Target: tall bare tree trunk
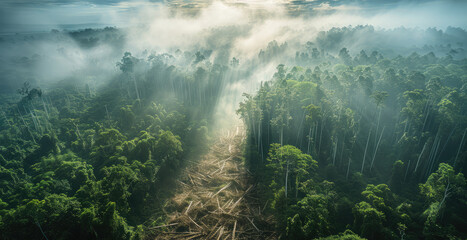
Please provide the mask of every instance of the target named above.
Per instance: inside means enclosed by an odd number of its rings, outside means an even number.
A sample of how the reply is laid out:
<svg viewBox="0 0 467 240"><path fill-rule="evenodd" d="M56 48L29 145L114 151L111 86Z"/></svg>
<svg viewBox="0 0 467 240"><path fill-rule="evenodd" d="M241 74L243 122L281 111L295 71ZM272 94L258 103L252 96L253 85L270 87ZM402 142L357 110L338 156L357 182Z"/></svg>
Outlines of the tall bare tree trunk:
<svg viewBox="0 0 467 240"><path fill-rule="evenodd" d="M371 129L370 129L366 144L366 145L363 158L362 162L361 173L363 173L363 170L365 162L366 155L369 142L369 141L371 134Z"/></svg>

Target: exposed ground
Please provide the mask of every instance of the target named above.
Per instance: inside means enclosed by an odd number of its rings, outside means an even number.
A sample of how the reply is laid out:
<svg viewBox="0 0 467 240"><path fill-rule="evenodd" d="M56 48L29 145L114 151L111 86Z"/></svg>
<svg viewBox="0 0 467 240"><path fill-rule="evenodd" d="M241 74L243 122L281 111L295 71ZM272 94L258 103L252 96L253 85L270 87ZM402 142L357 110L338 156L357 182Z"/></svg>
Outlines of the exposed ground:
<svg viewBox="0 0 467 240"><path fill-rule="evenodd" d="M271 216L263 214L265 204L259 204L255 195L255 186L252 182L250 176L241 159L241 144L245 137L244 131L240 126L228 131L224 131L207 153L199 162L188 168L182 174L182 179L177 184L174 197L170 199L165 208L169 219L166 225L153 228L156 239L278 239L272 230L274 222Z"/></svg>

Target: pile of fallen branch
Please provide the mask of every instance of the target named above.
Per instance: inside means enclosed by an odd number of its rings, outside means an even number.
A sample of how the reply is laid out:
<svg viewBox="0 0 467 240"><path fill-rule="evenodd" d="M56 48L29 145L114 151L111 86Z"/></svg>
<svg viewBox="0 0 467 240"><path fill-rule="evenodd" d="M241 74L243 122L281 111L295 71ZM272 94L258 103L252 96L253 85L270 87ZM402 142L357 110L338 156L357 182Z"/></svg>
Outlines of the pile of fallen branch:
<svg viewBox="0 0 467 240"><path fill-rule="evenodd" d="M237 127L232 131L227 131L210 150L197 165L185 170L184 179L178 181L177 192L174 196L166 205L165 210L168 214L168 220L167 224L151 228L155 239L277 239L276 233L271 230L274 222L271 216L262 214L266 205L261 206L253 194L255 186L249 181L250 177L241 160L241 144L245 137L242 127Z"/></svg>

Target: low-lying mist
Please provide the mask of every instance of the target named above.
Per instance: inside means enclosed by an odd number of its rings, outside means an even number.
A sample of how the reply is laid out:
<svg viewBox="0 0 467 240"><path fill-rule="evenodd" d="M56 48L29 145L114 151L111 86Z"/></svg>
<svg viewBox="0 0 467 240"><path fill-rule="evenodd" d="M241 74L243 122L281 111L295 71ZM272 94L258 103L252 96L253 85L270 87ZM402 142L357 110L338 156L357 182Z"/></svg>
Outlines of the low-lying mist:
<svg viewBox="0 0 467 240"><path fill-rule="evenodd" d="M198 5L194 8L173 4L121 3L117 6L131 9L114 15L112 20L123 27L114 28L75 30L55 30L39 33L21 33L13 35L3 35L0 40L1 58L0 71L2 75L0 86L2 92L13 92L26 81L44 89L55 83L84 83L97 88L120 73L116 64L126 51L148 64L139 71L145 71L151 67L148 59L152 56L166 53L169 57L165 63L189 74L194 72L199 67L210 68L214 65L231 66L234 58L236 67L229 70L222 78L230 78L223 87L219 116L232 116L243 92L252 92L263 82L271 79L277 65L292 63L312 68L315 64L296 57L301 53L310 54L315 48L324 56L337 56L341 48L347 48L353 57L363 49L369 54L375 50L386 57L407 56L414 52L422 55L432 52L439 57L450 56L456 60L466 57L467 32L462 28L466 18L458 12L465 3L457 2L449 7L436 1L422 4L393 4L383 8L375 8L358 4L334 6L324 3L314 6L313 10L307 10L309 5L294 5L272 2L235 3L215 1ZM435 18L451 11L447 19L441 20ZM431 23L429 19L437 19Z"/></svg>

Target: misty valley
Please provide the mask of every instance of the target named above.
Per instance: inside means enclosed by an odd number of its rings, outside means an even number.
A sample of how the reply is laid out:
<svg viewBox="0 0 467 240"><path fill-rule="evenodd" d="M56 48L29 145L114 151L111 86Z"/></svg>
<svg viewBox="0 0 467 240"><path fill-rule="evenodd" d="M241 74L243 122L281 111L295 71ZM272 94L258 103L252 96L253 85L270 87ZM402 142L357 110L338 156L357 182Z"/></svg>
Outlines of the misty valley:
<svg viewBox="0 0 467 240"><path fill-rule="evenodd" d="M22 31L4 27L0 38L0 239L319 239L323 240L346 239L467 239L467 136L467 31L455 21L445 27L383 27L372 17L352 26L337 7L324 15L302 16L281 10L213 3L194 12L180 12L143 10L123 27L58 28ZM342 25L325 24L327 16L341 19ZM157 15L154 21L139 21Z"/></svg>

